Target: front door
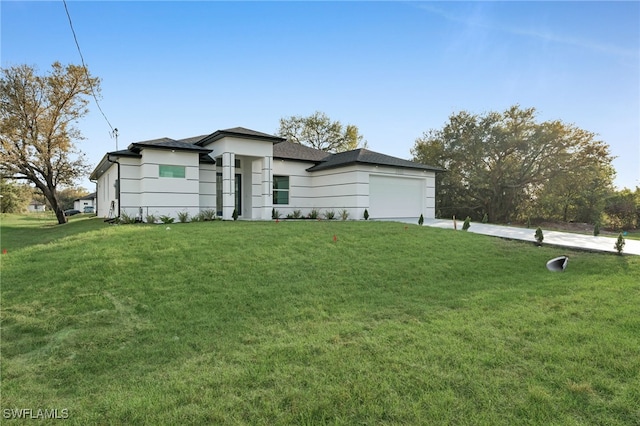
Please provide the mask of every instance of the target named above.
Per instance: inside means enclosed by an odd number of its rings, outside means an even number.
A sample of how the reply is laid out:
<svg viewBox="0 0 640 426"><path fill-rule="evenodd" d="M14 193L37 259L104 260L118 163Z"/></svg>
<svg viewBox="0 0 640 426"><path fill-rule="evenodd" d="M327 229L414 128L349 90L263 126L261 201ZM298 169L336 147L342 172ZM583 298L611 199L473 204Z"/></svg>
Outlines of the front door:
<svg viewBox="0 0 640 426"><path fill-rule="evenodd" d="M235 208L239 216L243 215L242 214L242 193L241 174L235 174ZM216 186L216 208L218 217L223 215L222 207L223 209L222 190L222 173L217 173Z"/></svg>

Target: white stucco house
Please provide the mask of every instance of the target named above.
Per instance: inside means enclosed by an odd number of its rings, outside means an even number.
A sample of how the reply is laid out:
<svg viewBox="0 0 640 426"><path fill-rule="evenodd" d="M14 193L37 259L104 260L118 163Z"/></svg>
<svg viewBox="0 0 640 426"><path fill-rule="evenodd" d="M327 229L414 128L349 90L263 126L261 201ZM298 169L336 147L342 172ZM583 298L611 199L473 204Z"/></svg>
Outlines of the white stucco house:
<svg viewBox="0 0 640 426"><path fill-rule="evenodd" d="M103 217L115 217L124 212L131 216L164 215L176 217L178 212L187 212L191 216L207 209L215 210L223 219L231 219L235 208L242 219L270 220L274 208L284 216L298 209L306 216L313 208L321 212L347 210L351 219L362 219L366 208L371 219L418 218L422 213L426 219L435 216L435 175L440 169L364 149L332 154L287 141L279 137L239 127L206 135L177 140L166 138L131 143L127 149L107 153L92 173L91 180L96 182L96 214Z"/></svg>
<svg viewBox="0 0 640 426"><path fill-rule="evenodd" d="M83 197L74 200L74 209L78 210L82 212L82 210L83 212L85 207L94 207L95 209L96 201L96 194L95 192Z"/></svg>

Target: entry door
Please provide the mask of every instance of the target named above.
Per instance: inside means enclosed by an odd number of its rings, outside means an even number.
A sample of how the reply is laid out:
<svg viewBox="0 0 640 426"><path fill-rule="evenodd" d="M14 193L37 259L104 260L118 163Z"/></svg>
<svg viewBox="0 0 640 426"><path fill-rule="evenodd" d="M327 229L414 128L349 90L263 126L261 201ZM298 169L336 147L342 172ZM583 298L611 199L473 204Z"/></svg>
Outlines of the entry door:
<svg viewBox="0 0 640 426"><path fill-rule="evenodd" d="M218 216L222 216L223 212L222 209L223 205L222 196L222 173L217 173L216 186L216 208ZM242 209L241 210L242 205L241 198L242 193L241 174L235 174L235 207L239 215L241 215Z"/></svg>

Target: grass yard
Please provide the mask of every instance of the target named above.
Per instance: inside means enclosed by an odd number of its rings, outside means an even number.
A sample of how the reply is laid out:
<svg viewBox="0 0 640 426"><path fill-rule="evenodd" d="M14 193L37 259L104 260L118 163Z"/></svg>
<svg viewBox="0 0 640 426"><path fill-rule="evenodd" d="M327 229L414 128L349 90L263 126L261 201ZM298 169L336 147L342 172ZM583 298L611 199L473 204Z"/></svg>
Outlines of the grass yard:
<svg viewBox="0 0 640 426"><path fill-rule="evenodd" d="M350 424L563 425L595 424L640 425L640 257L566 251L468 233L387 222L210 222L164 225L107 226L99 219L80 218L60 227L26 221L17 217L3 217L1 269L2 345L1 409L68 409L68 424ZM563 253L571 257L566 273L548 273L544 262Z"/></svg>

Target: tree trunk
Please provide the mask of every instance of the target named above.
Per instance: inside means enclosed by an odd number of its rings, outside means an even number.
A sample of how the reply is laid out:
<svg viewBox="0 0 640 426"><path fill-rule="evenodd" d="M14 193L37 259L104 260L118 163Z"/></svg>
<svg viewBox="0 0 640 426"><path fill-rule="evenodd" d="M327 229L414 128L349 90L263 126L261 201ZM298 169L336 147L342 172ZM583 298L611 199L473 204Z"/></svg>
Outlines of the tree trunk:
<svg viewBox="0 0 640 426"><path fill-rule="evenodd" d="M50 187L35 185L41 190L43 194L49 202L50 205L55 214L59 224L63 224L67 223L67 218L64 213L61 207L58 199L54 189L48 188Z"/></svg>

